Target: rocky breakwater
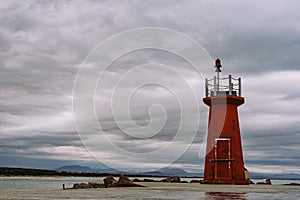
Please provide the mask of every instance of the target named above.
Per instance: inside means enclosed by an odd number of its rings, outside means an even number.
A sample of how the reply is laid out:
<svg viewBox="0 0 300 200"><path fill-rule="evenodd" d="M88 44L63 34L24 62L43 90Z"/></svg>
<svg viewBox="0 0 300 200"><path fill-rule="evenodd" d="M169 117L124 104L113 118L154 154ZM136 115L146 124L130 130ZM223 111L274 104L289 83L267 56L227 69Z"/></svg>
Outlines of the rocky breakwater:
<svg viewBox="0 0 300 200"><path fill-rule="evenodd" d="M161 180L160 182L169 183L189 183L186 181L182 181L181 182L180 177L176 176L170 176L168 177L167 177Z"/></svg>
<svg viewBox="0 0 300 200"><path fill-rule="evenodd" d="M181 181L180 177L178 176L170 176L165 178L164 178L160 180L146 179L148 178L143 179L143 180L135 178L133 181L134 182L155 182L170 183L188 183L188 181Z"/></svg>
<svg viewBox="0 0 300 200"><path fill-rule="evenodd" d="M75 183L72 188L66 188L69 189L79 189L98 188L103 188L120 187L144 187L144 186L137 184L130 180L127 176L123 175L120 175L118 181L112 176L111 175L103 179L103 181L104 183L93 182L83 183Z"/></svg>
<svg viewBox="0 0 300 200"><path fill-rule="evenodd" d="M272 184L270 179L266 179L265 182L259 182L255 184L260 184L271 185Z"/></svg>

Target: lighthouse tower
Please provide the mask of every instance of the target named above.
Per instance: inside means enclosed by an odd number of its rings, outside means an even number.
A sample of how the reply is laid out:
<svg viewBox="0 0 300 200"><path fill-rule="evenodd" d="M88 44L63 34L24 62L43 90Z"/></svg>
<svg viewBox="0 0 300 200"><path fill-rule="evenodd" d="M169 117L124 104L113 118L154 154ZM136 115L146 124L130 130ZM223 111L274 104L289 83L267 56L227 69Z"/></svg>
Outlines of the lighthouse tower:
<svg viewBox="0 0 300 200"><path fill-rule="evenodd" d="M249 180L245 179L245 170L244 165L241 140L237 107L244 103L244 99L241 95L241 78L235 79L230 75L225 78L220 78L219 75L222 66L220 59L217 59L215 65L217 76L215 76L211 79L206 79L206 97L202 99L204 103L210 107L209 111L208 128L207 142L204 175L204 179L200 183L215 184L249 184Z"/></svg>

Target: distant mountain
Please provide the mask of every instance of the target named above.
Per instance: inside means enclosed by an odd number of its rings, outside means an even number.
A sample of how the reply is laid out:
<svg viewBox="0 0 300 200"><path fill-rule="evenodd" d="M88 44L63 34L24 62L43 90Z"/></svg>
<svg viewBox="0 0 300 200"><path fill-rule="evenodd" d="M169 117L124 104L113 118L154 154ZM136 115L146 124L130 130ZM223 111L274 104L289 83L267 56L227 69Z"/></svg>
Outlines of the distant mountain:
<svg viewBox="0 0 300 200"><path fill-rule="evenodd" d="M266 178L272 179L285 180L283 179L292 180L300 180L300 174L295 174L291 173L285 174L276 174L262 173L258 173L250 172L250 175L252 179L268 179Z"/></svg>
<svg viewBox="0 0 300 200"><path fill-rule="evenodd" d="M173 176L190 177L200 177L203 175L199 173L190 173L185 171L185 170L177 168L164 168L154 171L142 173L147 175L164 176Z"/></svg>
<svg viewBox="0 0 300 200"><path fill-rule="evenodd" d="M115 169L109 168L104 168L106 169L101 168L92 169L95 171L93 172L100 173L115 174L126 174L126 172L123 172Z"/></svg>
<svg viewBox="0 0 300 200"><path fill-rule="evenodd" d="M170 176L191 177L203 177L203 173L190 173L185 171L185 170L177 168L163 168L158 170L146 172L131 171L127 172L121 171L114 169L106 167L107 168L91 168L87 166L75 165L71 165L67 166L63 166L55 170L63 171L76 172L90 172L102 174L124 174L128 175L147 176ZM250 171L250 175L252 179L268 179L266 178L275 179L283 179L296 180L300 180L300 174L275 174L259 173L255 173Z"/></svg>
<svg viewBox="0 0 300 200"><path fill-rule="evenodd" d="M158 170L146 172L142 172L134 171L125 172L110 168L98 168L94 169L87 166L75 165L70 165L68 166L63 166L59 168L55 169L56 170L64 171L79 172L93 172L97 173L116 174L139 175L140 177L141 175L152 176L173 176L192 177L199 177L202 175L199 173L189 173L181 169L175 168L163 168Z"/></svg>
<svg viewBox="0 0 300 200"><path fill-rule="evenodd" d="M0 167L0 176L28 176L26 175L33 176L74 176L97 177L101 177L106 176L110 174L114 175L125 174L129 176L137 176L141 177L146 176L156 176L160 177L167 176L193 177L201 177L204 175L200 173L189 173L181 169L173 168L164 168L159 170L148 172L138 172L134 171L128 172L124 172L109 168L101 169L93 169L87 166L73 165L68 166L64 166L57 169L52 170L42 169L18 168L4 167ZM286 173L288 174L275 174L257 173L253 173L249 172L252 179L265 179L269 178L274 180L278 179L279 180L300 180L300 174Z"/></svg>
<svg viewBox="0 0 300 200"><path fill-rule="evenodd" d="M0 167L0 176L68 176L87 177L101 177L109 175L107 174L101 174L93 172L74 172L70 171L50 170L42 169L22 168L18 168L4 167Z"/></svg>
<svg viewBox="0 0 300 200"><path fill-rule="evenodd" d="M88 167L89 166L73 165L66 165L68 166L64 166L54 169L55 170L63 171L78 172L92 172L97 173L114 174L120 174L123 172L110 168L96 168L96 169Z"/></svg>
<svg viewBox="0 0 300 200"><path fill-rule="evenodd" d="M59 168L58 168L54 170L64 171L79 172L95 172L94 170L87 166L73 165L69 165L67 166L63 166Z"/></svg>

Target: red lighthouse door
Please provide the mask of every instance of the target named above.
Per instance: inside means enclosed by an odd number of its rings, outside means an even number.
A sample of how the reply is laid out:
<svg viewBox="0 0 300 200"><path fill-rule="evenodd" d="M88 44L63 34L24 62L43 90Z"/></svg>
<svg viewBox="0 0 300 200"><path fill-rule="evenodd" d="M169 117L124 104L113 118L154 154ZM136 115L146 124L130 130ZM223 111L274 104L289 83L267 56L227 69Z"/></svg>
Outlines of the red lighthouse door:
<svg viewBox="0 0 300 200"><path fill-rule="evenodd" d="M216 179L227 180L231 180L232 176L231 162L230 155L230 138L216 138L215 149L215 162L216 160L215 167L215 177Z"/></svg>

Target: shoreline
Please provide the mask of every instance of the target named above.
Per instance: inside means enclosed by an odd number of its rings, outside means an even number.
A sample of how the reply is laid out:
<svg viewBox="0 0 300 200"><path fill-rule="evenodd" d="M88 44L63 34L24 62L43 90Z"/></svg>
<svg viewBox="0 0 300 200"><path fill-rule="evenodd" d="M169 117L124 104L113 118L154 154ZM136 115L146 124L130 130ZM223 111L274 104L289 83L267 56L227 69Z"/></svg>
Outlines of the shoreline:
<svg viewBox="0 0 300 200"><path fill-rule="evenodd" d="M0 191L0 199L22 198L23 199L75 199L112 199L141 199L145 198L158 199L182 199L186 196L186 199L192 199L202 197L209 199L217 195L222 196L242 198L247 198L251 199L251 196L255 197L261 195L269 197L275 197L279 195L283 197L288 197L292 196L294 200L300 198L300 186L280 185L211 185L192 183L193 184L177 183L142 183L140 184L146 187L139 188L135 187L107 188L83 189L71 190L56 189L52 190L4 190Z"/></svg>

